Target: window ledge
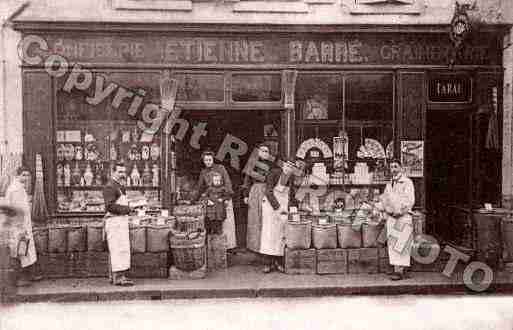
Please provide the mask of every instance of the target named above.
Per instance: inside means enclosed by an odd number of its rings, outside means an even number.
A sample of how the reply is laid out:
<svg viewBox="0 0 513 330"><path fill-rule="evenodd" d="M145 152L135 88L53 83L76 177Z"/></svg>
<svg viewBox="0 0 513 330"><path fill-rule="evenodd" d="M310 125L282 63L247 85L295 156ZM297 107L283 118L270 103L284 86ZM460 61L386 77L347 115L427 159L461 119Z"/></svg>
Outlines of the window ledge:
<svg viewBox="0 0 513 330"><path fill-rule="evenodd" d="M303 2L289 1L239 1L234 4L233 11L236 12L256 12L279 13L308 13L309 9L307 4Z"/></svg>
<svg viewBox="0 0 513 330"><path fill-rule="evenodd" d="M192 0L113 0L113 5L114 9L121 10L150 10L173 11L192 11Z"/></svg>
<svg viewBox="0 0 513 330"><path fill-rule="evenodd" d="M387 1L387 0L372 2L368 1L352 0L346 0L345 3L349 8L351 14L374 14L378 15L387 14L400 14L419 15L423 12L424 6L423 7L424 1L422 0L417 0L404 2L400 1Z"/></svg>

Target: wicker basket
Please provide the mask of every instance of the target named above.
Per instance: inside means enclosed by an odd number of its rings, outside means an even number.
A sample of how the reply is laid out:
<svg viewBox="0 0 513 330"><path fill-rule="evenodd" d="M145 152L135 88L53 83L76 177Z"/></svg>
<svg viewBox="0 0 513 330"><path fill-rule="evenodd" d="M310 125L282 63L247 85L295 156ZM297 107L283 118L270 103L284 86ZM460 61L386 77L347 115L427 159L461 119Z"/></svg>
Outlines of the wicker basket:
<svg viewBox="0 0 513 330"><path fill-rule="evenodd" d="M333 249L337 248L337 229L335 224L328 224L324 225L312 225L312 240L313 246L317 249Z"/></svg>
<svg viewBox="0 0 513 330"><path fill-rule="evenodd" d="M357 248L361 247L362 243L361 226L354 226L349 223L341 223L337 225L338 240L341 248Z"/></svg>
<svg viewBox="0 0 513 330"><path fill-rule="evenodd" d="M198 269L205 265L206 261L206 251L205 240L206 236L204 231L200 231L186 234L180 232L172 231L170 238L170 245L173 257L174 265L177 268L184 271L193 271Z"/></svg>
<svg viewBox="0 0 513 330"><path fill-rule="evenodd" d="M44 254L48 252L48 241L49 237L48 230L47 228L34 228L33 231L33 236L36 249L37 253L42 254Z"/></svg>
<svg viewBox="0 0 513 330"><path fill-rule="evenodd" d="M363 247L377 247L378 245L378 238L384 227L384 225L380 224L370 224L366 223L362 225L362 241Z"/></svg>
<svg viewBox="0 0 513 330"><path fill-rule="evenodd" d="M186 233L196 232L196 231L205 229L205 216L203 215L189 216L191 215L175 215L176 218L173 229L179 232Z"/></svg>
<svg viewBox="0 0 513 330"><path fill-rule="evenodd" d="M171 229L168 225L148 225L146 229L146 243L148 252L165 252L169 251L169 237Z"/></svg>
<svg viewBox="0 0 513 330"><path fill-rule="evenodd" d="M103 237L103 224L88 224L87 229L87 250L91 252L101 252L105 251L105 243Z"/></svg>
<svg viewBox="0 0 513 330"><path fill-rule="evenodd" d="M142 253L146 252L146 242L147 238L146 231L146 226L140 226L130 225L129 230L130 246L131 252L138 253Z"/></svg>
<svg viewBox="0 0 513 330"><path fill-rule="evenodd" d="M87 237L86 239L87 228L82 226L74 226L68 228L67 235L68 242L67 243L67 252L82 252L86 251L87 247Z"/></svg>
<svg viewBox="0 0 513 330"><path fill-rule="evenodd" d="M299 221L301 222L293 221L288 221L286 225L285 235L286 245L289 249L309 249L311 245L312 225L311 221Z"/></svg>
<svg viewBox="0 0 513 330"><path fill-rule="evenodd" d="M48 230L48 253L65 253L67 249L67 234L68 226L57 226L55 227L50 227Z"/></svg>

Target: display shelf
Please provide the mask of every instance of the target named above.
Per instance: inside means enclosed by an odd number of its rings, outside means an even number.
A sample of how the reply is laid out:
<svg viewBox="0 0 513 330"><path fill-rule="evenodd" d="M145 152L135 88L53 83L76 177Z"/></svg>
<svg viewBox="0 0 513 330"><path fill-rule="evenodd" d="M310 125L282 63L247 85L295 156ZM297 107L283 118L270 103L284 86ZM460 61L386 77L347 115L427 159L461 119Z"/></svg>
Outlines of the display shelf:
<svg viewBox="0 0 513 330"><path fill-rule="evenodd" d="M59 190L77 190L84 191L93 190L91 191L99 190L103 190L104 186L57 186L58 191ZM160 187L156 186L136 186L138 187L128 186L130 187L125 187L126 190L160 190Z"/></svg>
<svg viewBox="0 0 513 330"><path fill-rule="evenodd" d="M337 187L352 188L356 188L375 187L379 187L386 186L387 183L390 183L388 182L372 182L374 183L364 184L357 184L353 183L341 184L331 183L326 186L330 186Z"/></svg>

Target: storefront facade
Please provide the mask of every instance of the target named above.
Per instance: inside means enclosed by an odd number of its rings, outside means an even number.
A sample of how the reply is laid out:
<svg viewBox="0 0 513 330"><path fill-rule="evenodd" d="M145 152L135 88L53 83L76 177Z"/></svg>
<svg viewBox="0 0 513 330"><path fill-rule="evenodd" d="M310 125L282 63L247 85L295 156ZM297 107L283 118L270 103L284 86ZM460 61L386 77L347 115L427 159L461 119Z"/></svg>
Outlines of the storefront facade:
<svg viewBox="0 0 513 330"><path fill-rule="evenodd" d="M23 65L24 155L28 164L33 164L37 153L43 154L46 194L50 211L54 218L77 220L101 216L103 212L101 188L108 178L111 165L120 159L127 163L133 194L145 196L155 208L169 208L177 192L184 196L199 173L201 151L212 149L228 169L237 192L242 180L243 170L255 145L263 141L273 144L277 155L310 161L313 157L326 165L330 191L343 191L354 196L362 191L367 196L379 192L387 178L382 166L393 156L407 163L407 174L414 180L416 191L416 208L427 212L429 232L442 234L447 230L444 210L453 205L468 207L473 203L489 202L497 205L501 203L502 97L502 49L503 27L491 27L466 44L463 52L457 58L445 27L413 27L384 32L382 26L370 29L359 27L321 28L283 27L273 30L266 27L219 26L214 30L198 24L196 32L184 32L185 27L171 26L167 32L159 25L145 32L134 26L128 31L84 31L84 27L66 31L47 29L42 33L31 24L18 23L24 38L35 34L44 40L45 45L32 41L26 54L35 61ZM164 121L156 135L141 139L143 132L137 125L152 126L151 104L161 104L161 79L168 75L178 82L175 105L185 126ZM244 207L237 196L235 200L240 245L244 245ZM366 163L375 178L356 177L355 163ZM348 143L335 153L333 137L345 137ZM333 198L321 197L320 210L330 209ZM52 55L60 55L70 66L58 68L58 63ZM496 118L496 130L490 128L490 117ZM45 63L53 64L52 69L45 68Z"/></svg>

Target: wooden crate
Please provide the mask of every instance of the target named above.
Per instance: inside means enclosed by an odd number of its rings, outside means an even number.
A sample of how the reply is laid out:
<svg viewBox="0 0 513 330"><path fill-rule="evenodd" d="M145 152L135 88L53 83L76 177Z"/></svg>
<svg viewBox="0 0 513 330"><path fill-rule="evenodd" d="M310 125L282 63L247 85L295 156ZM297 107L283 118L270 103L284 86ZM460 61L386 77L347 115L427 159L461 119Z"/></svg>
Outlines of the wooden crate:
<svg viewBox="0 0 513 330"><path fill-rule="evenodd" d="M347 273L347 250L338 248L336 249L317 249L317 274L340 274Z"/></svg>
<svg viewBox="0 0 513 330"><path fill-rule="evenodd" d="M50 253L38 255L38 261L43 277L48 278L68 278L73 276L74 265L74 261L70 253Z"/></svg>
<svg viewBox="0 0 513 330"><path fill-rule="evenodd" d="M133 253L131 256L131 267L129 271L129 276L136 278L168 278L168 254L165 252L157 253L153 253L147 252L145 253Z"/></svg>
<svg viewBox="0 0 513 330"><path fill-rule="evenodd" d="M64 226L58 227L50 227L48 230L48 251L50 254L65 253L67 250L67 231L68 227Z"/></svg>
<svg viewBox="0 0 513 330"><path fill-rule="evenodd" d="M86 256L86 264L88 275L88 277L108 277L109 269L110 258L108 252L87 252L83 254Z"/></svg>
<svg viewBox="0 0 513 330"><path fill-rule="evenodd" d="M348 249L348 273L360 274L369 273L378 273L378 248L360 248L358 249Z"/></svg>
<svg viewBox="0 0 513 330"><path fill-rule="evenodd" d="M36 250L38 254L46 254L48 251L48 241L49 237L48 230L47 228L36 228L34 229L33 230L33 236Z"/></svg>
<svg viewBox="0 0 513 330"><path fill-rule="evenodd" d="M316 259L317 255L315 249L297 250L292 250L286 247L285 252L285 272L288 274L315 274L316 272L317 264Z"/></svg>
<svg viewBox="0 0 513 330"><path fill-rule="evenodd" d="M207 235L207 267L208 271L213 271L227 268L227 242L226 235L222 234L223 235Z"/></svg>

